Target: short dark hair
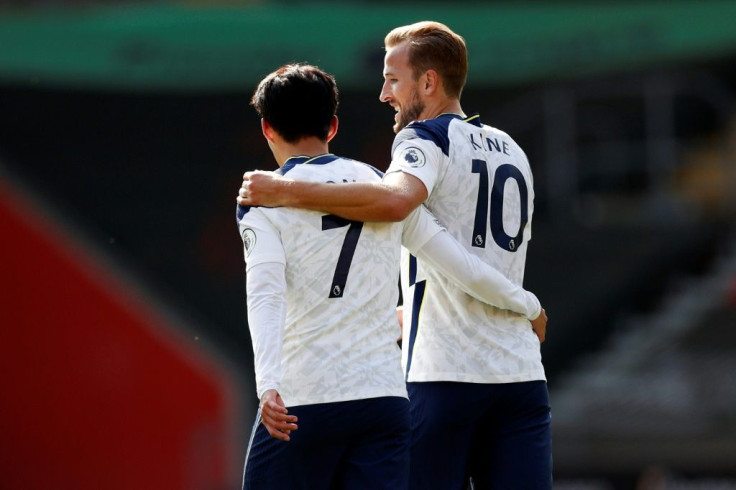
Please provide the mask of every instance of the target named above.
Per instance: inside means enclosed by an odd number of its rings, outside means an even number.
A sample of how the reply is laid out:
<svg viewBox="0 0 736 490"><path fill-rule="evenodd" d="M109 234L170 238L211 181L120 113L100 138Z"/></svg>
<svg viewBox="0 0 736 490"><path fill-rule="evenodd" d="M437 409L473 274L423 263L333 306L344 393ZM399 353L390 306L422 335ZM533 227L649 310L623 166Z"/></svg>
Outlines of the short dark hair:
<svg viewBox="0 0 736 490"><path fill-rule="evenodd" d="M259 84L252 97L250 103L255 109L259 116L269 123L287 142L294 143L305 137L315 136L326 142L332 118L336 115L339 99L339 94L334 77L315 66L300 63L284 65L264 78Z"/></svg>
<svg viewBox="0 0 736 490"><path fill-rule="evenodd" d="M414 24L398 27L389 32L386 36L384 42L386 48L390 48L405 42L409 42L409 64L413 69L413 73L415 81L423 73L431 69L436 70L442 79L446 95L453 97L460 98L466 80L468 69L468 59L466 43L463 37L457 34L444 24L432 21L422 21Z"/></svg>

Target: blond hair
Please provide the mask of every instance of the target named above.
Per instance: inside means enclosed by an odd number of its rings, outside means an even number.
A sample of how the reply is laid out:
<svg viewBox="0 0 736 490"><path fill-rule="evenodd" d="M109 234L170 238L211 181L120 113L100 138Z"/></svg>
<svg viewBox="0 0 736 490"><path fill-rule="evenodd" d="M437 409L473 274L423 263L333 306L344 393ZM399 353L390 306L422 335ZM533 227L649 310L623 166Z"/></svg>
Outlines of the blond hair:
<svg viewBox="0 0 736 490"><path fill-rule="evenodd" d="M443 82L445 93L451 97L455 97L459 99L466 81L468 67L466 43L462 36L457 34L444 24L432 21L424 21L395 28L387 34L384 41L386 49L394 47L405 42L409 42L409 64L412 68L415 80L424 72L431 69L437 71Z"/></svg>

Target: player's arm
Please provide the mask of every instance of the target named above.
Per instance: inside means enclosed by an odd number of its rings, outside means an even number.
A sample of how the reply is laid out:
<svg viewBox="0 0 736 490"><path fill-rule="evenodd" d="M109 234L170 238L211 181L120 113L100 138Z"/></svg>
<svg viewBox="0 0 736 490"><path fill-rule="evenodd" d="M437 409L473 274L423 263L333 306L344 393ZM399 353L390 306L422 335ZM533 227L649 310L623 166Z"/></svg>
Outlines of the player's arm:
<svg viewBox="0 0 736 490"><path fill-rule="evenodd" d="M402 172L394 172L386 175L381 183L358 183L332 184L313 182L296 181L270 172L255 171L246 173L237 199L238 203L245 206L260 205L274 207L284 206L316 210L358 221L401 221L414 209L427 198L427 189L418 178Z"/></svg>
<svg viewBox="0 0 736 490"><path fill-rule="evenodd" d="M404 244L417 257L447 277L464 291L479 300L502 309L510 310L523 315L530 320L537 320L543 314L541 304L534 294L515 284L497 270L466 250L462 245L443 228L439 226L434 218L423 206L406 220L403 239ZM432 237L427 240L421 236L428 232Z"/></svg>
<svg viewBox="0 0 736 490"><path fill-rule="evenodd" d="M286 306L285 301L286 288L285 265L282 246L277 233L257 209L240 218L239 227L243 239L246 264L246 283L248 322L254 353L257 395L260 401L261 420L271 436L284 441L288 441L290 432L297 429L296 417L289 415L278 390L281 378L281 355L284 331Z"/></svg>
<svg viewBox="0 0 736 490"><path fill-rule="evenodd" d="M281 377L281 351L285 311L285 299L286 285L284 264L271 262L258 264L249 269L246 278L248 318L254 353L257 392L260 402L261 418L264 425L271 436L282 441L290 441L289 432L298 429L296 416L290 416L278 391Z"/></svg>

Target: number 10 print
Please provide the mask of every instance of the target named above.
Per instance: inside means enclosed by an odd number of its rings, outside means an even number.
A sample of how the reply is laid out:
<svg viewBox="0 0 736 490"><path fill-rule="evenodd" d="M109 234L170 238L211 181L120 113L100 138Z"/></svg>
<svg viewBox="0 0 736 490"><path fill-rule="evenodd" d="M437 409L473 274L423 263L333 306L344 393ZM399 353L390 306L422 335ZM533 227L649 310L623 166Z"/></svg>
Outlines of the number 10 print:
<svg viewBox="0 0 736 490"><path fill-rule="evenodd" d="M485 248L486 243L487 227L486 223L489 223L493 239L498 246L507 251L514 252L519 248L523 239L523 232L528 220L528 194L527 185L523 175L515 166L508 164L503 164L496 169L493 178L493 182L489 182L489 174L486 160L472 159L472 173L479 173L479 181L478 194L472 240L472 246L481 248ZM520 225L517 235L513 237L506 234L503 225L504 188L508 179L515 179L519 187L520 210ZM488 219L489 209L489 196L490 198L490 220ZM488 187L492 185L490 193Z"/></svg>

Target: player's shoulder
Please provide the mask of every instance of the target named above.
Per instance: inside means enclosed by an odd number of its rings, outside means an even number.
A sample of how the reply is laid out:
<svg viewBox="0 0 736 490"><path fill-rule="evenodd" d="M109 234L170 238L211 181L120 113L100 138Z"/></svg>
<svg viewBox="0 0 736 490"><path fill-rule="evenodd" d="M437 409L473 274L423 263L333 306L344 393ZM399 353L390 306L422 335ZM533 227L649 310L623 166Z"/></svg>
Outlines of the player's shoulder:
<svg viewBox="0 0 736 490"><path fill-rule="evenodd" d="M449 126L452 121L460 116L452 114L443 114L434 118L412 122L398 132L394 140L392 151L400 144L406 141L419 139L432 142L446 154L449 154Z"/></svg>
<svg viewBox="0 0 736 490"><path fill-rule="evenodd" d="M518 153L526 158L525 152L512 136L507 132L495 127L484 124L482 126L486 134L495 140L503 139Z"/></svg>
<svg viewBox="0 0 736 490"><path fill-rule="evenodd" d="M254 209L258 209L262 207L258 205L245 206L238 204L236 207L236 221L239 225L243 218L247 215ZM269 173L277 174L282 175L284 174L280 171L284 168L280 168ZM267 207L263 209L268 209Z"/></svg>
<svg viewBox="0 0 736 490"><path fill-rule="evenodd" d="M417 139L421 139L433 142L445 155L449 155L450 141L450 130L451 126L459 124L469 124L474 126L483 127L477 114L466 117L456 114L447 114L441 114L435 118L412 122L400 131L395 138L393 148L394 149L401 143L408 140Z"/></svg>
<svg viewBox="0 0 736 490"><path fill-rule="evenodd" d="M498 137L502 137L513 142L514 141L510 134L496 127L485 124L481 126L486 133Z"/></svg>
<svg viewBox="0 0 736 490"><path fill-rule="evenodd" d="M244 218L248 215L252 217L253 215L252 211L260 208L260 206L244 206L238 204L236 207L236 221L239 227Z"/></svg>
<svg viewBox="0 0 736 490"><path fill-rule="evenodd" d="M380 170L369 164L361 161L346 157L340 156L338 159L348 165L352 166L358 173L364 174L369 177L373 178L378 177L379 179L383 177L384 173Z"/></svg>

